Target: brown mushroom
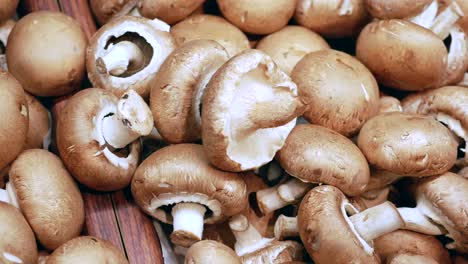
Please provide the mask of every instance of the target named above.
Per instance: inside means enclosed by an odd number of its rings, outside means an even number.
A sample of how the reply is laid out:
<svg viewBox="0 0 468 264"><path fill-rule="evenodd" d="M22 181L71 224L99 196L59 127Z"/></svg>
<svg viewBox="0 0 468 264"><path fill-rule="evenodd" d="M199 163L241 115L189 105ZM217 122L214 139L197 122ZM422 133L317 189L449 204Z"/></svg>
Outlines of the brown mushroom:
<svg viewBox="0 0 468 264"><path fill-rule="evenodd" d="M380 97L379 104L379 113L394 112L402 112L403 110L402 105L401 107L401 102L396 98L395 97L382 94Z"/></svg>
<svg viewBox="0 0 468 264"><path fill-rule="evenodd" d="M369 12L374 18L383 19L388 19L397 18L401 19L415 16L420 13L425 9L432 3L435 2L437 8L437 1L429 0L401 0L397 1L375 0L365 0L366 7Z"/></svg>
<svg viewBox="0 0 468 264"><path fill-rule="evenodd" d="M299 236L299 233L297 221L297 217L293 217L282 215L280 215L277 219L274 226L274 232L275 238L279 240L283 240L286 238L295 237Z"/></svg>
<svg viewBox="0 0 468 264"><path fill-rule="evenodd" d="M174 24L182 20L187 17L201 7L205 0L192 0L188 1L184 0L140 0L138 3L138 9L141 15L148 18L158 18L169 24Z"/></svg>
<svg viewBox="0 0 468 264"><path fill-rule="evenodd" d="M188 250L185 257L185 264L205 264L209 263L230 264L240 264L242 263L240 259L232 249L225 245L221 243L210 240L204 240L196 243L191 246Z"/></svg>
<svg viewBox="0 0 468 264"><path fill-rule="evenodd" d="M0 22L3 22L13 17L15 14L17 6L18 6L19 0L7 0L3 1L0 7Z"/></svg>
<svg viewBox="0 0 468 264"><path fill-rule="evenodd" d="M379 105L379 96L377 83L369 70L361 63L356 59L345 53L333 50L325 50L310 53L303 58L296 66L293 70L291 75L294 82L297 84L300 97L309 104L303 116L309 122L330 128L346 136L350 136L356 133L367 120L378 113Z"/></svg>
<svg viewBox="0 0 468 264"><path fill-rule="evenodd" d="M352 205L357 209L360 211L376 206L383 203L387 201L390 192L390 188L388 187L383 187L385 188L372 190L367 191L361 195L356 197L350 197L349 200Z"/></svg>
<svg viewBox="0 0 468 264"><path fill-rule="evenodd" d="M48 251L43 250L38 252L38 259L37 264L46 264L46 262L49 256L50 255Z"/></svg>
<svg viewBox="0 0 468 264"><path fill-rule="evenodd" d="M25 93L26 99L28 105L29 115L28 132L26 137L25 148L26 149L41 148L48 149L51 142L51 136L52 124L51 115L47 109L42 105L40 101L33 96L28 93Z"/></svg>
<svg viewBox="0 0 468 264"><path fill-rule="evenodd" d="M426 256L418 255L403 254L399 254L393 256L388 259L387 264L438 264L438 262Z"/></svg>
<svg viewBox="0 0 468 264"><path fill-rule="evenodd" d="M104 25L105 24L112 19L126 15L130 13L132 9L136 7L138 0L89 0L90 6L95 18L100 25Z"/></svg>

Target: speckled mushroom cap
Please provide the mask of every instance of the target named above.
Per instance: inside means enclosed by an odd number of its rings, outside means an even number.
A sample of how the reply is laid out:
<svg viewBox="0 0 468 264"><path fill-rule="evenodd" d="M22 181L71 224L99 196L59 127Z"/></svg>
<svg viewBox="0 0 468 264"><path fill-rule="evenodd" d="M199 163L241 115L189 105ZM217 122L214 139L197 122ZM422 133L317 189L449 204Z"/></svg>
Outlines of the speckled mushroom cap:
<svg viewBox="0 0 468 264"><path fill-rule="evenodd" d="M416 15L422 11L434 0L401 0L397 1L375 0L365 0L366 7L369 12L374 18L383 19L388 19L397 18L401 19L411 17Z"/></svg>
<svg viewBox="0 0 468 264"><path fill-rule="evenodd" d="M205 0L192 0L188 1L184 0L140 0L138 4L138 9L141 14L145 17L153 19L153 18L157 18L162 20L169 24L173 24L178 22L182 20L191 14L205 2Z"/></svg>
<svg viewBox="0 0 468 264"><path fill-rule="evenodd" d="M241 258L243 264L271 263L283 263L291 261L299 260L303 260L303 248L301 244L295 241L277 241L275 240L266 247L248 254L242 256Z"/></svg>
<svg viewBox="0 0 468 264"><path fill-rule="evenodd" d="M67 168L74 177L81 183L91 188L98 190L105 191L121 189L129 184L132 176L137 167L140 156L141 147L140 142L136 141L132 143L125 149L113 152L108 148L102 133L102 122L97 122L107 115L116 111L116 105L119 99L114 94L107 90L95 88L91 88L80 91L70 98L61 112L57 124L57 145L62 159Z"/></svg>
<svg viewBox="0 0 468 264"><path fill-rule="evenodd" d="M306 27L326 37L347 37L352 36L358 33L360 29L364 26L369 19L369 14L368 14L363 0L348 0L344 1L340 0L298 0L295 12L294 17L298 24Z"/></svg>
<svg viewBox="0 0 468 264"><path fill-rule="evenodd" d="M379 97L378 86L376 81L369 70L361 63L356 59L345 53L333 50L325 50L310 53L303 58L296 66L291 75L292 79L298 86L299 95L308 103L307 109L303 115L305 119L312 123L324 126L332 129L346 136L350 136L357 132L367 120L378 113L379 103Z"/></svg>
<svg viewBox="0 0 468 264"><path fill-rule="evenodd" d="M114 18L126 15L136 6L138 0L90 0L89 3L94 16L99 24L102 25L106 24L109 21Z"/></svg>
<svg viewBox="0 0 468 264"><path fill-rule="evenodd" d="M202 138L206 153L211 163L223 170L232 171L243 171L257 168L271 161L276 153L283 145L288 135L295 125L296 117L302 114L304 106L297 93L297 87L286 74L279 69L269 56L258 50L247 50L232 58L215 73L208 84L203 98L202 121Z"/></svg>
<svg viewBox="0 0 468 264"><path fill-rule="evenodd" d="M13 17L15 14L17 6L18 6L19 0L4 0L1 5L0 8L0 22L2 22L7 20Z"/></svg>
<svg viewBox="0 0 468 264"><path fill-rule="evenodd" d="M399 254L423 255L431 258L440 264L450 264L450 257L448 252L436 238L432 236L406 230L397 230L379 237L374 240L374 246L375 250L383 262L386 262L392 255Z"/></svg>
<svg viewBox="0 0 468 264"><path fill-rule="evenodd" d="M316 51L330 48L326 41L318 34L304 27L291 25L293 26L287 26L278 31L267 36L260 40L255 48L261 50L270 56L281 69L286 73L290 75L295 65L308 53Z"/></svg>
<svg viewBox="0 0 468 264"><path fill-rule="evenodd" d="M146 213L165 223L172 223L173 219L171 213L164 210L163 206L170 206L182 202L198 203L206 206L208 210L204 220L208 224L216 223L240 212L247 206L247 193L245 183L238 174L221 171L210 165L201 145L191 144L179 144L168 146L157 151L143 161L136 171L132 181L131 189L136 202Z"/></svg>
<svg viewBox="0 0 468 264"><path fill-rule="evenodd" d="M381 263L378 257L373 251L372 247L359 235L348 218L346 213L356 213L357 211L348 201L344 195L338 188L327 185L322 185L311 190L302 200L297 217L299 233L301 238L307 251L315 263Z"/></svg>
<svg viewBox="0 0 468 264"><path fill-rule="evenodd" d="M420 255L403 254L399 254L393 256L388 259L387 264L438 264L438 262L426 256Z"/></svg>
<svg viewBox="0 0 468 264"><path fill-rule="evenodd" d="M166 142L173 143L192 142L201 138L201 118L200 114L201 104L204 89L213 73L224 63L228 60L228 55L225 49L221 45L214 41L210 40L196 40L185 43L175 50L166 60L162 65L157 75L152 84L150 100L150 106L153 114L155 126Z"/></svg>
<svg viewBox="0 0 468 264"><path fill-rule="evenodd" d="M19 206L28 221L41 244L48 249L52 250L69 240L79 235L81 231L84 221L84 209L83 200L77 186L59 158L53 154L45 150L39 149L25 150L13 163L9 173L10 177L10 181L18 199Z"/></svg>
<svg viewBox="0 0 468 264"><path fill-rule="evenodd" d="M448 129L435 120L429 117L415 115L396 112L391 112L378 115L366 122L360 131L358 138L358 145L366 157L369 163L376 168L384 170L404 176L411 176L416 177L437 175L448 171L455 163L457 156L457 144L455 140Z"/></svg>
<svg viewBox="0 0 468 264"><path fill-rule="evenodd" d="M291 132L286 141L282 149L276 154L276 159L284 170L289 174L305 182L322 183L332 185L337 187L348 195L355 196L363 193L368 183L370 174L368 165L364 156L357 146L352 141L336 132L321 126L306 124L302 124L296 126Z"/></svg>
<svg viewBox="0 0 468 264"><path fill-rule="evenodd" d="M58 248L47 258L46 264L79 264L83 263L96 264L104 263L127 264L129 263L122 251L121 251L109 242L104 240L89 236L81 236L83 237L78 237L69 241Z"/></svg>
<svg viewBox="0 0 468 264"><path fill-rule="evenodd" d="M468 218L466 214L468 211L468 180L459 175L448 172L445 174L424 179L418 184L416 198L418 203L418 207L436 223L443 226L448 232L447 236L455 241L445 246L450 249L454 249L462 253L468 253Z"/></svg>
<svg viewBox="0 0 468 264"><path fill-rule="evenodd" d="M115 19L106 24L102 27L93 35L86 53L86 64L88 72L88 76L94 87L101 88L114 92L118 96L122 95L126 91L131 88L140 94L144 98L148 97L150 92L150 84L153 80L160 66L175 47L175 43L171 35L158 29L157 25L151 20L141 17L124 16ZM114 76L108 72L102 58L109 52L111 46L123 41L129 41L136 45L143 54L143 64L132 67L131 62L126 70L122 75Z"/></svg>
<svg viewBox="0 0 468 264"><path fill-rule="evenodd" d="M199 39L207 39L216 41L223 46L231 57L245 50L250 48L248 39L244 33L226 20L220 17L212 15L201 14L195 15L189 17L175 25L171 28L171 32L178 46L189 41Z"/></svg>
<svg viewBox="0 0 468 264"><path fill-rule="evenodd" d="M34 234L25 218L18 209L11 205L0 201L0 235L2 239L0 239L0 263L11 264L16 263L33 264L37 264L37 250L36 241Z"/></svg>
<svg viewBox="0 0 468 264"><path fill-rule="evenodd" d="M25 93L26 98L28 106L29 114L28 131L25 144L25 149L40 148L44 146L47 147L50 142L50 131L51 121L49 117L49 113L47 109L42 105L40 101L33 96L27 93Z"/></svg>
<svg viewBox="0 0 468 264"><path fill-rule="evenodd" d="M188 250L185 256L185 264L205 264L209 263L230 264L240 264L242 263L240 259L232 249L222 243L211 240L204 240L196 243L191 246Z"/></svg>

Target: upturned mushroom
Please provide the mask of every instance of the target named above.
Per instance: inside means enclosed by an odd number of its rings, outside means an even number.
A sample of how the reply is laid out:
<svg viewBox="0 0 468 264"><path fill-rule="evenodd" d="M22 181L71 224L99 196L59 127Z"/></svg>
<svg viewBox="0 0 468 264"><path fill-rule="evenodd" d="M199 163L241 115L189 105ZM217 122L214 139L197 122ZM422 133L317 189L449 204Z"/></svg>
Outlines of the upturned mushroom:
<svg viewBox="0 0 468 264"><path fill-rule="evenodd" d="M296 86L286 74L280 70L269 56L258 50L247 50L232 58L215 73L208 84L202 102L202 139L205 150L211 163L223 170L232 171L244 171L257 168L271 161L278 150L282 148L286 139L296 122L296 118L303 113L305 105L299 97Z"/></svg>
<svg viewBox="0 0 468 264"><path fill-rule="evenodd" d="M52 118L50 113L47 108L42 105L40 101L33 96L27 93L25 93L26 98L28 106L29 113L28 132L26 137L25 148L26 149L41 148L48 149L51 142L52 122Z"/></svg>
<svg viewBox="0 0 468 264"><path fill-rule="evenodd" d="M150 155L137 169L133 178L131 187L136 203L141 207L143 211L164 223L172 224L174 229L170 237L174 244L188 247L202 238L203 228L204 223L209 224L219 223L231 216L241 212L247 205L247 198L246 185L240 175L219 170L210 165L201 145L191 144L179 144L166 147L159 150Z"/></svg>
<svg viewBox="0 0 468 264"><path fill-rule="evenodd" d="M138 137L150 134L153 127L153 118L149 107L135 91L130 89L119 98L109 91L96 88L90 88L79 92L69 99L59 116L57 123L57 143L61 158L69 171L79 182L90 188L101 191L108 191L121 189L129 184L139 162L141 147Z"/></svg>
<svg viewBox="0 0 468 264"><path fill-rule="evenodd" d="M202 6L205 0L193 0L189 1L183 0L140 0L138 3L138 7L139 13L143 16L151 19L156 18L160 19L169 24L174 24L182 20L187 17L191 14L195 12L198 8Z"/></svg>
<svg viewBox="0 0 468 264"><path fill-rule="evenodd" d="M242 264L241 260L232 249L225 245L221 243L211 240L204 240L196 243L191 246L188 250L185 257L185 264L205 264L209 263L230 264Z"/></svg>
<svg viewBox="0 0 468 264"><path fill-rule="evenodd" d="M103 25L110 21L111 19L127 15L137 6L138 0L89 0L90 6L95 18L100 25Z"/></svg>
<svg viewBox="0 0 468 264"><path fill-rule="evenodd" d="M83 263L96 264L102 263L125 264L129 263L122 251L109 242L92 236L81 236L83 237L78 237L69 241L58 248L47 258L46 264L79 264Z"/></svg>
<svg viewBox="0 0 468 264"><path fill-rule="evenodd" d="M372 74L361 62L349 55L340 51L330 50L324 50L310 53L300 60L293 70L291 76L294 82L297 84L300 97L308 103L307 108L303 116L309 122L330 128L346 136L351 136L356 133L367 120L377 114L379 109L379 98L378 85Z"/></svg>
<svg viewBox="0 0 468 264"><path fill-rule="evenodd" d="M207 84L218 68L228 60L228 55L225 49L221 45L214 41L210 40L195 40L183 44L172 53L168 57L161 66L151 86L150 105L153 114L155 126L164 140L170 143L175 143L192 142L201 139L201 119L202 99Z"/></svg>
<svg viewBox="0 0 468 264"><path fill-rule="evenodd" d="M125 16L115 19L109 22L102 27L93 35L86 53L86 64L88 72L88 76L94 87L106 89L120 96L128 90L132 89L139 93L144 98L148 97L150 92L150 84L153 80L159 68L166 58L175 48L175 44L171 35L167 32L169 28L154 21L140 17Z"/></svg>

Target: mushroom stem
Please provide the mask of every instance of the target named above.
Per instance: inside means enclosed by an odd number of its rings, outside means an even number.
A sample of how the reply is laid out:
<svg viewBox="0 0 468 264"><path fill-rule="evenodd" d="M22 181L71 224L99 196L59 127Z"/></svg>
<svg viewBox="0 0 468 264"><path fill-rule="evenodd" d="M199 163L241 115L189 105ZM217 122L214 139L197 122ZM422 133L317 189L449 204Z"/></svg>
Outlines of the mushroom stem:
<svg viewBox="0 0 468 264"><path fill-rule="evenodd" d="M439 235L444 234L440 227L435 224L417 208L397 208L404 222L404 226L402 228L407 230L411 230L417 232L430 235Z"/></svg>
<svg viewBox="0 0 468 264"><path fill-rule="evenodd" d="M446 39L449 34L451 29L458 20L464 15L462 10L456 2L457 1L452 1L450 5L436 17L433 23L430 27L431 30L442 39Z"/></svg>
<svg viewBox="0 0 468 264"><path fill-rule="evenodd" d="M197 241L201 240L203 232L204 219L204 215L206 211L205 206L195 203L180 203L175 205L172 209L171 213L173 217L173 227L174 229L171 235L171 240L174 244L186 247L188 247Z"/></svg>
<svg viewBox="0 0 468 264"><path fill-rule="evenodd" d="M461 86L468 87L468 73L465 73L463 78L461 82L457 84L457 86Z"/></svg>
<svg viewBox="0 0 468 264"><path fill-rule="evenodd" d="M116 110L116 113L110 113L103 118L102 123L103 136L107 144L108 144L114 148L123 148L141 136L145 136L149 134L154 126L153 123L153 117L150 109L141 96L133 90L129 90L119 99Z"/></svg>
<svg viewBox="0 0 468 264"><path fill-rule="evenodd" d="M98 59L102 60L97 63L97 65L104 65L108 73L114 76L120 76L126 72L130 64L135 65L136 68L141 67L144 62L144 55L140 48L135 44L129 41L121 41L116 44L112 44L107 48L108 52L102 57Z"/></svg>
<svg viewBox="0 0 468 264"><path fill-rule="evenodd" d="M447 62L447 67L443 77L443 81L442 85L449 85L458 82L462 75L465 71L468 64L468 43L465 31L460 27L456 25L449 29L449 33L451 37L451 42Z"/></svg>
<svg viewBox="0 0 468 264"><path fill-rule="evenodd" d="M338 13L340 16L344 16L349 15L353 12L353 1L349 0L343 0L339 2Z"/></svg>
<svg viewBox="0 0 468 264"><path fill-rule="evenodd" d="M247 218L243 215L238 215L231 218L229 222L229 225L236 239L235 248L237 255L242 256L260 249L263 248L274 240L273 238L265 238L259 233L257 229L250 224Z"/></svg>
<svg viewBox="0 0 468 264"><path fill-rule="evenodd" d="M312 184L303 182L293 177L290 178L290 179L283 183L277 185L273 187L258 191L256 194L256 196L260 210L265 214L272 212L281 208L287 205L295 203L299 199L304 196L309 189L314 186Z"/></svg>
<svg viewBox="0 0 468 264"><path fill-rule="evenodd" d="M299 236L299 232L298 228L297 217L289 217L284 215L280 215L277 219L274 226L274 234L276 239L281 240L282 240L287 237L295 237Z"/></svg>
<svg viewBox="0 0 468 264"><path fill-rule="evenodd" d="M10 183L8 182L5 189L0 189L0 201L2 201L10 204L14 206L19 209L20 208L19 205L18 200L14 186Z"/></svg>
<svg viewBox="0 0 468 264"><path fill-rule="evenodd" d="M436 18L438 10L438 1L434 0L419 14L409 19L409 21L410 21L416 24L425 28L429 29L434 22L435 17Z"/></svg>
<svg viewBox="0 0 468 264"><path fill-rule="evenodd" d="M155 18L151 20L151 24L153 24L154 28L158 30L166 32L170 32L170 25L163 21L159 19Z"/></svg>

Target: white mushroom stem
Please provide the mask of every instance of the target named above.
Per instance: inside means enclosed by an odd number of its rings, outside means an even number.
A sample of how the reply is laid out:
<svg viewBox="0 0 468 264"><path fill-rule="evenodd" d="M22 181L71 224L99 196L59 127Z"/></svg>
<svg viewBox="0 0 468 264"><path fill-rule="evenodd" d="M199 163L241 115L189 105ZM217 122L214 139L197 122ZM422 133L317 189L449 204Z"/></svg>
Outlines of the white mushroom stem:
<svg viewBox="0 0 468 264"><path fill-rule="evenodd" d="M242 256L250 253L265 247L275 239L271 238L265 238L259 233L257 229L250 224L247 218L243 215L238 215L231 218L229 222L229 225L236 239L236 242L234 248L237 255Z"/></svg>
<svg viewBox="0 0 468 264"><path fill-rule="evenodd" d="M145 136L149 134L154 126L153 123L153 117L149 107L140 95L133 90L128 90L119 100L116 109L116 113L111 113L102 119L102 129L103 136L107 144L108 144L114 148L123 148L141 136Z"/></svg>
<svg viewBox="0 0 468 264"><path fill-rule="evenodd" d="M5 189L0 189L0 201L2 201L10 204L14 206L19 209L19 204L18 200L14 186L10 183L8 182Z"/></svg>
<svg viewBox="0 0 468 264"><path fill-rule="evenodd" d="M282 240L287 237L295 237L299 236L299 232L298 228L297 217L289 217L284 215L280 215L277 219L274 226L274 234L276 239L281 240Z"/></svg>
<svg viewBox="0 0 468 264"><path fill-rule="evenodd" d="M257 200L260 210L265 214L272 212L288 205L296 202L305 195L308 190L313 187L313 184L303 182L293 177L290 178L290 179L283 183L277 185L273 187L258 191L256 195Z"/></svg>
<svg viewBox="0 0 468 264"><path fill-rule="evenodd" d="M151 22L155 29L166 32L170 32L170 25L163 21L159 19L155 18L156 19L151 20Z"/></svg>
<svg viewBox="0 0 468 264"><path fill-rule="evenodd" d="M459 6L456 1L452 1L451 4L436 17L433 23L430 27L431 30L442 39L445 39L449 34L451 29L456 23L460 18L464 16L463 12Z"/></svg>
<svg viewBox="0 0 468 264"><path fill-rule="evenodd" d="M175 205L172 209L171 213L173 217L173 232L171 236L173 236L179 233L183 236L189 235L197 240L201 240L203 232L204 217L206 210L205 206L195 203L180 203Z"/></svg>
<svg viewBox="0 0 468 264"><path fill-rule="evenodd" d="M353 10L353 1L351 0L343 0L341 1L340 1L338 13L341 16L343 16L352 14Z"/></svg>
<svg viewBox="0 0 468 264"><path fill-rule="evenodd" d="M434 0L419 14L409 19L409 21L410 21L418 25L429 29L432 25L437 15L438 9L438 1Z"/></svg>
<svg viewBox="0 0 468 264"><path fill-rule="evenodd" d="M443 77L443 85L449 85L457 82L466 69L468 65L468 42L466 34L464 30L459 26L457 25L452 27L449 31L451 38L451 42L447 62L447 67Z"/></svg>
<svg viewBox="0 0 468 264"><path fill-rule="evenodd" d="M404 222L402 229L412 230L413 231L430 235L439 235L444 234L443 230L438 226L430 220L430 218L426 216L417 208L397 208Z"/></svg>
<svg viewBox="0 0 468 264"><path fill-rule="evenodd" d="M275 91L276 94L273 100L261 101L256 103L253 108L249 113L248 121L245 125L246 129L271 128L281 126L286 124L297 118L297 116L301 114L301 110L304 105L296 98L291 98L290 92L285 90Z"/></svg>
<svg viewBox="0 0 468 264"><path fill-rule="evenodd" d="M114 76L119 76L126 72L130 64L137 65L137 67L143 65L144 61L144 55L141 49L135 44L129 41L122 41L115 44L110 44L105 55L101 58L104 65L108 73Z"/></svg>

